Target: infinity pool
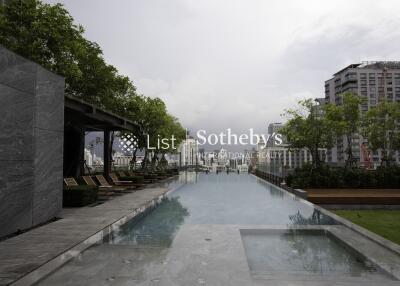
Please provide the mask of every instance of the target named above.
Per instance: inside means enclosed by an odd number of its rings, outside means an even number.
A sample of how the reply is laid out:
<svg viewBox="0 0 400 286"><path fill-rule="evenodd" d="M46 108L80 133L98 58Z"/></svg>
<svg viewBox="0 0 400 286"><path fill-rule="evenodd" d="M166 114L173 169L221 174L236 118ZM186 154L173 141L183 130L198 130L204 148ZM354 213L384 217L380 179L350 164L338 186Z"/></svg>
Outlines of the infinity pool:
<svg viewBox="0 0 400 286"><path fill-rule="evenodd" d="M139 220L133 220L125 225L111 237L111 243L143 243L147 244L156 243L169 244L173 239L174 235L181 224L223 224L246 225L297 225L320 224L327 225L335 223L332 219L323 215L310 206L298 200L274 186L248 174L224 173L215 174L189 173L180 178L187 184L173 192L149 215Z"/></svg>
<svg viewBox="0 0 400 286"><path fill-rule="evenodd" d="M90 248L41 282L41 285L214 285L218 281L222 283L217 285L246 285L255 269L257 273L278 267L281 271L285 271L285 264L289 273L299 271L307 277L308 269L300 269L305 256L309 256L309 263L319 263L313 255L323 255L319 262L324 265L322 273L317 271L319 276L330 275L329 269L333 269L336 275L343 270L350 277L368 277L378 271L338 244L332 244L323 236L301 234L298 240L293 235L289 241L286 236L251 236L241 237L241 228L284 228L289 229L301 227L337 226L336 222L304 202L278 188L251 175L231 173L209 174L185 173L169 186L178 188L172 192L155 208L123 225L104 239L103 243ZM290 246L292 241L305 241L308 253L302 253L296 258L296 253ZM264 261L269 253L274 260L274 253L280 254L281 259L275 258L275 264L271 265L272 260ZM230 276L230 283L218 280L222 272L224 277ZM319 245L317 254L314 250L313 244ZM341 266L327 267L333 263ZM315 276L315 268L309 274ZM219 268L219 273L212 274Z"/></svg>

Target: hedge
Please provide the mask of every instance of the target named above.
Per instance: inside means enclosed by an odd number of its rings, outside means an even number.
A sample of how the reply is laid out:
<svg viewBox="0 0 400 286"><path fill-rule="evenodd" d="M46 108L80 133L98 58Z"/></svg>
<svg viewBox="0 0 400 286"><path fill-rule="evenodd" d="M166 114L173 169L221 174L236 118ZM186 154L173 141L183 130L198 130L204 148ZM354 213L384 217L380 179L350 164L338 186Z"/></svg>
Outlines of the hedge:
<svg viewBox="0 0 400 286"><path fill-rule="evenodd" d="M311 166L307 165L297 169L292 173L285 178L286 184L293 188L400 188L400 167L396 166L388 167L379 167L375 170L369 170L357 168L331 167L324 165L317 169L311 170Z"/></svg>
<svg viewBox="0 0 400 286"><path fill-rule="evenodd" d="M93 186L80 185L78 186L70 186L68 187L64 186L63 193L63 206L66 207L80 207L88 205L93 203L96 202L97 198L97 187Z"/></svg>

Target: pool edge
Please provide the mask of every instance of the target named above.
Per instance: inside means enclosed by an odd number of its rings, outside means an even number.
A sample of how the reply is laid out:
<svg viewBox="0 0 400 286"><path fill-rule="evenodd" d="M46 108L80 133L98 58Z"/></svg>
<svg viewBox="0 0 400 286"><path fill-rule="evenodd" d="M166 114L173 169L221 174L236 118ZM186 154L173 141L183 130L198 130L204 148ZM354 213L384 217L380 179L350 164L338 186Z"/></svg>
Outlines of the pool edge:
<svg viewBox="0 0 400 286"><path fill-rule="evenodd" d="M384 247L394 252L400 256L400 245L399 245L376 234L344 218L343 218L328 210L312 203L288 191L283 188L253 174L250 174L260 180L278 188L283 191L287 194L308 205L314 208L319 211L323 214L333 219L339 223L342 224L351 229Z"/></svg>

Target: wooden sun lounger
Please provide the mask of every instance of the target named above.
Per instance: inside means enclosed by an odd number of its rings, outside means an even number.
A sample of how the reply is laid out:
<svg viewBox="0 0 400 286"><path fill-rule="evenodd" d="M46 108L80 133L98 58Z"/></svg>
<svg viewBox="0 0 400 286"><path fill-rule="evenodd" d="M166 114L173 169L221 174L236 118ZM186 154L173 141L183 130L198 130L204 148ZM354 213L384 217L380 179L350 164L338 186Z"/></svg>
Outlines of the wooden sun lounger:
<svg viewBox="0 0 400 286"><path fill-rule="evenodd" d="M64 182L66 186L70 187L79 186L79 185L74 178L70 177L66 177L68 178L64 178ZM107 191L108 192L98 190L97 195L98 195L98 199L107 199L115 193L111 192ZM85 183L88 185L97 186L94 182L90 182L91 178L89 176L83 176ZM89 179L87 178L86 179L84 177L87 177L89 177Z"/></svg>
<svg viewBox="0 0 400 286"><path fill-rule="evenodd" d="M70 187L71 186L78 186L78 184L74 178L72 177L66 177L68 178L64 178L64 181L65 185Z"/></svg>
<svg viewBox="0 0 400 286"><path fill-rule="evenodd" d="M98 186L92 178L91 176L82 176L83 179L86 184L90 186L96 186L99 188L98 193L99 196L103 197L108 198L114 195L116 193L108 188L103 188L100 186Z"/></svg>
<svg viewBox="0 0 400 286"><path fill-rule="evenodd" d="M144 179L144 183L147 184L153 183L157 181L157 179ZM143 174L135 174L135 173L131 171L127 171L127 175L128 174L131 176L139 175L141 176L145 176L144 172Z"/></svg>
<svg viewBox="0 0 400 286"><path fill-rule="evenodd" d="M101 188L108 188L114 191L119 192L132 192L133 190L132 191L133 186L128 186L130 185L124 186L114 185L110 185L103 175L96 175L96 178L99 183Z"/></svg>
<svg viewBox="0 0 400 286"><path fill-rule="evenodd" d="M121 177L132 176L126 172L120 171L118 172L116 172L116 175L119 177Z"/></svg>
<svg viewBox="0 0 400 286"><path fill-rule="evenodd" d="M117 177L115 173L111 173L110 176L111 179L113 184L117 186L128 186L136 188L138 188L142 186L142 184L135 183L132 181L122 181Z"/></svg>
<svg viewBox="0 0 400 286"><path fill-rule="evenodd" d="M134 177L139 175L131 171L119 171L121 172L117 172L118 177ZM134 184L138 187L142 187L147 185L144 183L136 183L132 182L132 184Z"/></svg>

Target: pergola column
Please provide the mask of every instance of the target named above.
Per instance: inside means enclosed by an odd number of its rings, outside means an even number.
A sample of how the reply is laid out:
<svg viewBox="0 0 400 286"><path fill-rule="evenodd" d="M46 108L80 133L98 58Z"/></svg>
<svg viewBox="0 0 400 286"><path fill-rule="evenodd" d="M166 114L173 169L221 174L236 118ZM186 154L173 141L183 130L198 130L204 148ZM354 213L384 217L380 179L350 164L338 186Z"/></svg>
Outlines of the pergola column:
<svg viewBox="0 0 400 286"><path fill-rule="evenodd" d="M110 146L110 132L107 128L105 131L104 129L104 136L103 155L104 163L103 172L105 177L108 178L111 171L111 156L110 151L111 153Z"/></svg>

